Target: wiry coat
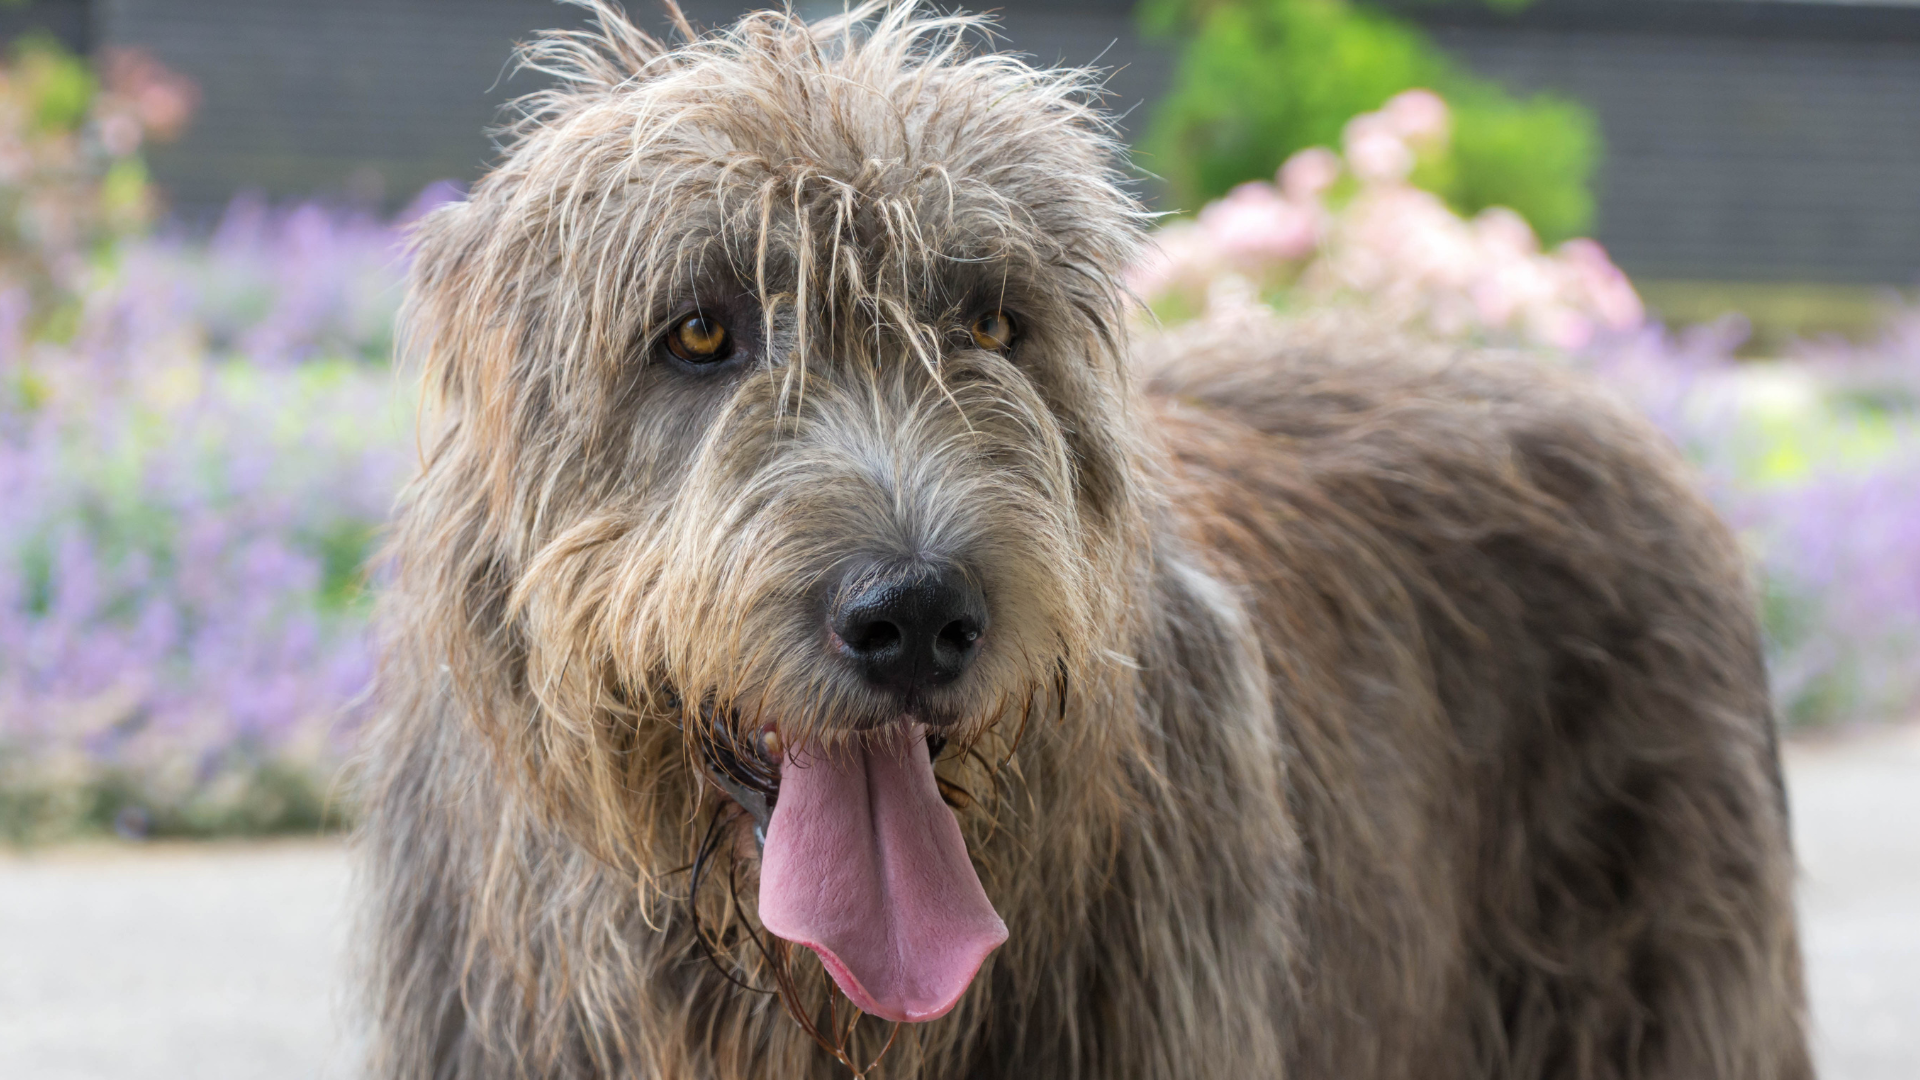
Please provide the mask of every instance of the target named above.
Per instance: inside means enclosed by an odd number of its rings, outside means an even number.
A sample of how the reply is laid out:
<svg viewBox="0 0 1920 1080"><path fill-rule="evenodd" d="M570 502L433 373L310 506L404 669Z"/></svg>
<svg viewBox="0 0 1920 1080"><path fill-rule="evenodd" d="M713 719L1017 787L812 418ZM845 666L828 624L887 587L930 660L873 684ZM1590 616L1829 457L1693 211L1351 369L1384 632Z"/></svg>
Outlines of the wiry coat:
<svg viewBox="0 0 1920 1080"><path fill-rule="evenodd" d="M1135 341L1120 280L1144 218L1115 182L1113 144L1078 75L965 52L971 22L872 9L812 26L772 13L673 51L600 7L598 33L544 38L528 55L561 85L532 104L498 169L420 228L407 338L428 385L421 471L398 516L385 611L384 713L367 750L366 952L372 1075L387 1077L827 1077L847 1072L789 1013L827 1028L829 986L809 956L787 962L753 919L756 854L736 809L700 776L702 742L751 719L832 745L885 718L885 706L830 662L816 620L819 584L851 557L953 559L982 580L995 627L977 666L935 703L960 736L938 766L987 891L1011 932L951 1015L899 1030L876 1076L1793 1079L1808 1076L1785 818L1754 616L1738 550L1656 433L1574 375L1252 313ZM739 358L717 374L676 368L658 342L688 304L729 318ZM1018 312L1023 336L1009 355L974 347L954 331L983 306ZM857 1027L847 1060L880 1055L886 1024Z"/></svg>

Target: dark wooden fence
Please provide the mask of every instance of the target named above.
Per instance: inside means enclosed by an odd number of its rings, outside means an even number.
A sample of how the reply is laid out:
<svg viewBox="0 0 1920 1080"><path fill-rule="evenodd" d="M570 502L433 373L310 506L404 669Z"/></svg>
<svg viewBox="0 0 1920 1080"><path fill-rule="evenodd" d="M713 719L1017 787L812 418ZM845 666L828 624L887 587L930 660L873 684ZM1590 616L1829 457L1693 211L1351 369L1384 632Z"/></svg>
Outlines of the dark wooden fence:
<svg viewBox="0 0 1920 1080"><path fill-rule="evenodd" d="M1920 6L1708 0L1546 0L1516 18L1497 18L1483 8L1456 6L1419 11L1435 38L1474 68L1518 89L1552 88L1584 101L1600 115L1608 150L1599 180L1599 235L1622 264L1640 275L1668 278L1714 278L1915 284L1920 278Z"/></svg>
<svg viewBox="0 0 1920 1080"><path fill-rule="evenodd" d="M1516 17L1464 1L1407 8L1471 67L1520 89L1555 89L1597 109L1607 142L1597 234L1631 272L1661 278L1915 283L1920 262L1920 0L1863 5L1772 0L1543 0ZM200 81L205 103L187 137L153 154L155 172L187 216L210 216L240 189L282 198L350 193L396 205L434 178L471 179L492 154L484 132L504 99L533 87L527 78L507 79L510 45L538 28L578 19L577 10L535 0L40 0L27 10L66 20L58 31L76 43L139 44ZM1170 51L1134 33L1130 0L974 0L975 6L1001 7L1008 45L1044 61L1111 65L1111 103L1136 127L1172 75ZM718 23L748 5L738 0L687 3L695 18ZM635 12L657 18L652 0L628 0ZM0 9L0 35L9 31L19 9ZM799 10L840 7L796 0Z"/></svg>

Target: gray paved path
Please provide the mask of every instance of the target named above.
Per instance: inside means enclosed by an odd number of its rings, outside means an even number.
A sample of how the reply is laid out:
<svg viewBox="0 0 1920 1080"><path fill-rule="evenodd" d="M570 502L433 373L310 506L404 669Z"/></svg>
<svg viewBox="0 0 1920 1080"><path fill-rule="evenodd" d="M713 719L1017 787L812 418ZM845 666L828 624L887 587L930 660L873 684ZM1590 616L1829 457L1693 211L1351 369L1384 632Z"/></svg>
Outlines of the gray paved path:
<svg viewBox="0 0 1920 1080"><path fill-rule="evenodd" d="M263 845L103 846L0 858L0 1080L300 1080L345 1077L353 1056L342 1034L341 957L349 882L344 853L333 841ZM1920 726L1790 749L1787 772L1805 871L1801 900L1820 1057L1827 1080L1920 1080Z"/></svg>
<svg viewBox="0 0 1920 1080"><path fill-rule="evenodd" d="M1803 877L1800 893L1803 937L1815 1023L1815 1047L1825 1080L1920 1080L1920 725L1824 744L1792 746L1787 753L1789 792Z"/></svg>
<svg viewBox="0 0 1920 1080"><path fill-rule="evenodd" d="M346 1076L343 1041L337 1023L348 892L346 861L337 841L264 844L86 848L0 861L0 1080L310 1080Z"/></svg>

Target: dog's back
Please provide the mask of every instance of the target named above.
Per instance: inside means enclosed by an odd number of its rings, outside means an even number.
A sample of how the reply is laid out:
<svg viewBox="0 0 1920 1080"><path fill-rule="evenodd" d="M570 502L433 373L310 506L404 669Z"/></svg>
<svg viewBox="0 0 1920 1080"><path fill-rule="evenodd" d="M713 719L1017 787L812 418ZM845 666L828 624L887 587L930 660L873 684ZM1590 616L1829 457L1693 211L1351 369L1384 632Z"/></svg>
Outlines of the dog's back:
<svg viewBox="0 0 1920 1080"><path fill-rule="evenodd" d="M1145 356L1152 409L1171 450L1188 542L1248 595L1259 625L1311 884L1302 893L1293 1076L1807 1077L1786 811L1751 592L1736 542L1699 496L1672 446L1598 387L1537 357L1491 357L1378 335L1353 319L1285 324L1251 313L1162 335Z"/></svg>

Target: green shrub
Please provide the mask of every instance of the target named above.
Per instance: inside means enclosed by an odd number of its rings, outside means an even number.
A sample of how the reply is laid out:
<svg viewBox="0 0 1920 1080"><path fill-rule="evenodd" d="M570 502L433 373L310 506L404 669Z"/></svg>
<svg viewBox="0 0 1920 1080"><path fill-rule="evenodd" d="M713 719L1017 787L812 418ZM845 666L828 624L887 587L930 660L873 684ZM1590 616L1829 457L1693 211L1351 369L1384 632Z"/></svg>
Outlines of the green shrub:
<svg viewBox="0 0 1920 1080"><path fill-rule="evenodd" d="M1388 15L1339 0L1143 0L1139 16L1149 33L1186 35L1174 86L1160 104L1141 147L1141 164L1167 181L1174 207L1190 210L1248 180L1267 178L1294 152L1314 145L1338 146L1346 122L1408 88L1423 87L1439 93L1453 108L1452 150L1442 159L1424 163L1414 179L1467 215L1498 204L1519 212L1548 243L1580 235L1592 224L1593 204L1589 183L1598 155L1598 127L1585 107L1544 93L1523 100L1462 70L1415 28Z"/></svg>
<svg viewBox="0 0 1920 1080"><path fill-rule="evenodd" d="M74 55L50 35L32 32L12 42L0 58L0 147L6 148L0 174L0 291L26 300L28 329L43 340L65 340L77 328L79 294L88 273L109 264L118 242L145 231L159 208L139 150L145 142L177 136L194 108L198 92L190 82L136 49L107 47L91 60Z"/></svg>

